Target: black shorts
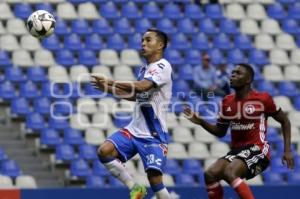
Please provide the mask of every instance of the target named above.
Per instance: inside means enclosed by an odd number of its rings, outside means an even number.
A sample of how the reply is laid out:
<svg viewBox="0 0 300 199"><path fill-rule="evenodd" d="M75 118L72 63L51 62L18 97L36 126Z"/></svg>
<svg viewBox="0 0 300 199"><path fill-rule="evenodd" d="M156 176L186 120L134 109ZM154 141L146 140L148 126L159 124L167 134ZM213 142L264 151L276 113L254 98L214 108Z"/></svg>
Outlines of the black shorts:
<svg viewBox="0 0 300 199"><path fill-rule="evenodd" d="M231 162L236 158L240 159L245 162L248 168L248 172L246 176L243 176L247 179L250 179L254 177L262 172L267 168L269 164L269 160L266 156L266 155L262 153L261 149L256 145L250 145L242 148L234 149L228 152L226 156L221 157L221 159L224 159L230 162Z"/></svg>

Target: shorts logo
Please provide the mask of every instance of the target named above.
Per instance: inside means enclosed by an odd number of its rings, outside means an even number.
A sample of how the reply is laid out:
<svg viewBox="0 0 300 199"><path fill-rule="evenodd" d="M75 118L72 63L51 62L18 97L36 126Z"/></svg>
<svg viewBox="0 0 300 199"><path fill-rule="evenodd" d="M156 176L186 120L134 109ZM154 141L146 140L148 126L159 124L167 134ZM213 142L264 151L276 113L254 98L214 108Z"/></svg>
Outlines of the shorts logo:
<svg viewBox="0 0 300 199"><path fill-rule="evenodd" d="M163 151L163 155L166 156L168 152L167 146L166 146L163 144L159 144L159 146L162 150Z"/></svg>

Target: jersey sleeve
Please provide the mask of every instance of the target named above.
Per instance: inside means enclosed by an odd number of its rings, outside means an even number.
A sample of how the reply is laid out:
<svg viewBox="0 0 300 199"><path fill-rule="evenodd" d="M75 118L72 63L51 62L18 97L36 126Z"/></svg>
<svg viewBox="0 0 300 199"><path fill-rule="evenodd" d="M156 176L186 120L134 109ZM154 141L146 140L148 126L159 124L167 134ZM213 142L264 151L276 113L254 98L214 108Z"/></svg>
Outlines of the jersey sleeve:
<svg viewBox="0 0 300 199"><path fill-rule="evenodd" d="M145 79L152 81L156 86L160 86L165 84L170 81L171 81L171 74L172 70L170 64L166 62L159 62L154 64L153 64L146 70L144 78Z"/></svg>
<svg viewBox="0 0 300 199"><path fill-rule="evenodd" d="M230 121L228 119L227 120L225 115L226 103L226 98L224 98L221 103L220 108L220 110L218 116L217 123L224 125L229 125Z"/></svg>
<svg viewBox="0 0 300 199"><path fill-rule="evenodd" d="M277 113L280 109L280 107L277 107L272 97L268 94L266 94L266 99L264 103L265 109L265 113L268 115L273 115Z"/></svg>

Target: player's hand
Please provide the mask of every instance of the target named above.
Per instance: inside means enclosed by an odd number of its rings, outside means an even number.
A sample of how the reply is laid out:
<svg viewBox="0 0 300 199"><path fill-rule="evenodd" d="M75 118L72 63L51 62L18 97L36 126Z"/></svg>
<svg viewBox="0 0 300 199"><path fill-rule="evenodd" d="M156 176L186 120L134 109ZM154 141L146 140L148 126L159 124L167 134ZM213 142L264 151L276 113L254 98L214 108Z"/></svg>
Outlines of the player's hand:
<svg viewBox="0 0 300 199"><path fill-rule="evenodd" d="M282 157L282 163L288 167L286 168L293 169L294 169L294 160L293 155L291 151L287 151L289 152L284 152L283 156Z"/></svg>
<svg viewBox="0 0 300 199"><path fill-rule="evenodd" d="M105 78L101 76L96 76L92 75L91 77L93 78L91 82L91 84L92 84L94 88L98 89L103 90L105 86L106 81L107 82Z"/></svg>
<svg viewBox="0 0 300 199"><path fill-rule="evenodd" d="M189 106L185 106L187 107L184 107L184 112L183 110L184 116L185 117L192 122L196 124L200 124L200 118L198 114L192 111L190 107Z"/></svg>

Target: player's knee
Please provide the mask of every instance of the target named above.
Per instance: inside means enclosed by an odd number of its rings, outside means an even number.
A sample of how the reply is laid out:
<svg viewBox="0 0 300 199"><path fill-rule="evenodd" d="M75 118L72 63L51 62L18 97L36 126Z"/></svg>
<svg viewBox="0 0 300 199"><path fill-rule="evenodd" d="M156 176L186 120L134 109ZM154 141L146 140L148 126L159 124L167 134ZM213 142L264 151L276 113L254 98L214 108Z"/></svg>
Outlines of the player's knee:
<svg viewBox="0 0 300 199"><path fill-rule="evenodd" d="M152 185L161 184L162 182L162 173L159 171L154 169L151 169L147 170L147 175L150 185Z"/></svg>
<svg viewBox="0 0 300 199"><path fill-rule="evenodd" d="M204 177L206 184L210 184L215 182L217 180L218 176L218 172L212 169L209 169L204 172Z"/></svg>
<svg viewBox="0 0 300 199"><path fill-rule="evenodd" d="M100 146L97 151L98 156L100 157L104 157L113 156L114 146L112 144L105 142L101 145Z"/></svg>

